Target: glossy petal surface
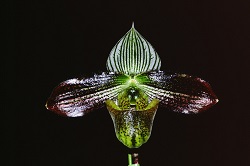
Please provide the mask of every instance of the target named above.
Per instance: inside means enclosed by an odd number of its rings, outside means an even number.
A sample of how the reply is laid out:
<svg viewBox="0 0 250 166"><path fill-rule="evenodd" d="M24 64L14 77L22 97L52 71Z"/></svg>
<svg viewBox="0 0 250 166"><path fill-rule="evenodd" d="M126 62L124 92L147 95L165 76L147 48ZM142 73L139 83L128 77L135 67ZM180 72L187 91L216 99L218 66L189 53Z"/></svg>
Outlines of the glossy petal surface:
<svg viewBox="0 0 250 166"><path fill-rule="evenodd" d="M142 79L143 83L137 86L142 89L151 99L155 98L160 100L160 105L166 107L170 110L187 114L192 113L197 113L207 109L218 102L218 100L211 87L207 82L199 78L191 76L185 74L167 73L160 71L155 72L151 72L142 74L136 77L138 80Z"/></svg>
<svg viewBox="0 0 250 166"><path fill-rule="evenodd" d="M108 99L112 99L116 97L125 87L124 82L126 82L127 78L125 75L119 75L112 73L103 73L100 75L96 75L90 78L75 78L67 80L59 84L53 91L46 104L47 109L48 109L62 115L73 117L83 116L90 111L104 106L104 102Z"/></svg>

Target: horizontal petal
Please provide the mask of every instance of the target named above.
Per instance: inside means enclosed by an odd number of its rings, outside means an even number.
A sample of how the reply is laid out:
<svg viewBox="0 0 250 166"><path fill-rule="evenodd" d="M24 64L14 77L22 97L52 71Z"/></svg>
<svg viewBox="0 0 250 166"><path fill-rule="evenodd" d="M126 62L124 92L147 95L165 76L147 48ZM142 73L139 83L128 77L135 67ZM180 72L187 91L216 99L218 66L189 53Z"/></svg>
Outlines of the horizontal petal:
<svg viewBox="0 0 250 166"><path fill-rule="evenodd" d="M191 76L184 74L170 73L166 73L162 71L158 71L156 72L151 72L142 74L136 77L137 80L142 80L139 86L148 96L152 99L156 98L160 100L160 104L171 110L178 112L189 114L190 113L197 113L207 109L218 102L218 99L212 89L210 85L205 81L199 78Z"/></svg>
<svg viewBox="0 0 250 166"><path fill-rule="evenodd" d="M123 89L125 85L122 84L127 81L127 76L123 75L119 75L112 73L103 73L100 75L95 75L89 78L75 78L67 80L59 84L53 91L46 104L47 109L55 112L62 115L71 117L75 117L82 116L89 112L89 111L103 107L106 100L108 99L112 99L118 95Z"/></svg>

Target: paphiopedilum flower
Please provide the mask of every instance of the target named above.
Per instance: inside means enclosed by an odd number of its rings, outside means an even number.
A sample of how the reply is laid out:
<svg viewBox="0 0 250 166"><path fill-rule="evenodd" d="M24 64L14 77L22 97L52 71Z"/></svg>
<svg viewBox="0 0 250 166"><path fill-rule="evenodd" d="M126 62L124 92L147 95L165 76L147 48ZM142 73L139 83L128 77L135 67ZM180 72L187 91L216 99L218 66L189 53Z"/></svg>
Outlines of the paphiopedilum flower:
<svg viewBox="0 0 250 166"><path fill-rule="evenodd" d="M207 109L219 101L207 82L199 78L185 74L172 73L166 72L160 70L161 64L160 58L150 43L133 27L117 42L111 51L106 63L107 71L100 74L96 74L92 77L86 78L75 78L67 80L59 84L53 91L46 104L47 109L68 117L76 117L83 116L93 110L106 106L113 120L117 138L125 145L130 148L138 148L150 138L153 122L158 106L163 107L169 110L186 114L197 113Z"/></svg>

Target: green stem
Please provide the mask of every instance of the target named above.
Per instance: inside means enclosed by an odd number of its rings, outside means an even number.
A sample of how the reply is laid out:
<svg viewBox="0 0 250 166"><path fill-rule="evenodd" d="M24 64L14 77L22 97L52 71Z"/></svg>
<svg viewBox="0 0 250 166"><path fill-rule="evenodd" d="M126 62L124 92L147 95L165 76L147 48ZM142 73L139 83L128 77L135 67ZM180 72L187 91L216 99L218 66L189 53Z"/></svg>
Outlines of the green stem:
<svg viewBox="0 0 250 166"><path fill-rule="evenodd" d="M128 164L129 166L132 165L132 155L130 154L128 154Z"/></svg>

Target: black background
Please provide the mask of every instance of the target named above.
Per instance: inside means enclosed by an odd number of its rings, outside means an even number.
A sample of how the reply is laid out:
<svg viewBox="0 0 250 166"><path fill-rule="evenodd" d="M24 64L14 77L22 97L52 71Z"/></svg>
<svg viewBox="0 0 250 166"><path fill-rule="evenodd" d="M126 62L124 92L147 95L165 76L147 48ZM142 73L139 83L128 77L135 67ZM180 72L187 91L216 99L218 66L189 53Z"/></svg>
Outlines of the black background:
<svg viewBox="0 0 250 166"><path fill-rule="evenodd" d="M133 21L135 22L135 27L155 48L162 60L162 69L198 76L209 82L212 86L220 101L214 107L203 113L195 115L185 115L176 113L160 108L156 115L151 137L148 142L138 149L133 151L140 153L139 161L142 166L166 165L173 166L187 165L204 166L215 166L219 165L232 166L245 166L250 165L250 145L249 106L250 81L249 77L250 31L250 4L245 1L194 1L178 1L174 0L166 1L85 1L81 0L69 1L44 1L11 1L5 6L8 11L5 18L8 22L8 35L7 42L8 56L4 62L3 77L8 88L3 89L5 99L10 102L3 105L9 118L3 118L4 125L5 153L10 158L5 158L7 165L63 165L67 166L82 165L90 166L95 165L127 165L127 154L132 151L127 148L117 140L109 113L105 108L92 112L85 117L75 118L65 118L57 115L47 110L44 105L53 88L62 81L81 75L90 75L106 70L105 64L110 51L115 44L130 28Z"/></svg>

